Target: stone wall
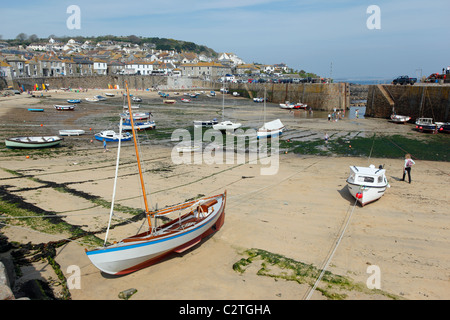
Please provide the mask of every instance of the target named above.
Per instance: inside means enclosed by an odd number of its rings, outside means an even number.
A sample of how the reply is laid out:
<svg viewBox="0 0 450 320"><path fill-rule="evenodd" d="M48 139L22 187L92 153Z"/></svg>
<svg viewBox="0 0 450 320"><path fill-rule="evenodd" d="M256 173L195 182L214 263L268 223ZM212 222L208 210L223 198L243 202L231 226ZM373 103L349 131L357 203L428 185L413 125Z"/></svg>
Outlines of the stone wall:
<svg viewBox="0 0 450 320"><path fill-rule="evenodd" d="M421 117L427 117L432 118L436 121L446 122L450 121L450 86L446 85L435 85L417 84L413 86L387 85L370 86L368 96L366 115L374 117L388 118L394 110L397 114L410 116L414 120Z"/></svg>
<svg viewBox="0 0 450 320"><path fill-rule="evenodd" d="M98 88L107 89L109 85L113 86L118 85L120 89L125 89L125 81L128 81L129 89L143 89L167 85L167 77L159 76L134 76L120 75L100 76L95 76L69 77L70 76L62 77L25 78L23 78L14 80L14 87L17 89L22 86L27 90L33 90L36 83L41 89L43 83L51 89L70 88L74 89L83 88L94 89Z"/></svg>
<svg viewBox="0 0 450 320"><path fill-rule="evenodd" d="M108 76L59 77L31 78L16 79L13 86L17 89L22 86L27 90L33 90L36 83L41 88L43 83L51 89L70 88L74 89L79 88L89 89L102 88L106 89L110 85L114 86L118 85L121 90L123 89L127 80L130 89L143 89L155 87L161 90L190 90L195 89L210 90L208 89L218 90L222 87L222 83L216 83L183 77L145 76L110 75ZM236 91L245 97L251 98L264 96L264 89L266 89L268 101L275 103L284 103L288 101L295 103L300 102L308 104L314 110L321 110L330 111L335 108L340 109L345 109L349 107L350 99L349 85L345 83L321 84L306 83L298 84L277 84L269 83L265 84L257 83L227 83L226 86L231 92Z"/></svg>
<svg viewBox="0 0 450 320"><path fill-rule="evenodd" d="M350 102L349 84L344 83L322 84L305 83L297 84L281 84L267 83L263 84L259 83L227 83L226 86L230 92L236 91L242 96L252 99L256 97L264 97L264 88L266 91L266 96L269 102L276 103L284 103L287 101L294 103L300 102L305 103L314 110L320 110L331 111L335 108L340 109L348 109ZM211 85L214 90L222 89L222 84L216 83ZM206 83L199 82L195 83L200 87L209 87Z"/></svg>

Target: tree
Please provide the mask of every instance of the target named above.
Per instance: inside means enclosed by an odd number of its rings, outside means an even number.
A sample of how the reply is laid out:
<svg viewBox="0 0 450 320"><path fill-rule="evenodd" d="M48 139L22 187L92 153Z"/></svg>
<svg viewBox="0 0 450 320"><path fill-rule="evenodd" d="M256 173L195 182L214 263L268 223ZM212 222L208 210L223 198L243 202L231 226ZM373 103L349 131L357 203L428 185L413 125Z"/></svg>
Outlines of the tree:
<svg viewBox="0 0 450 320"><path fill-rule="evenodd" d="M29 39L29 41L33 42L37 42L39 39L39 37L35 34L31 35L30 35L28 39Z"/></svg>
<svg viewBox="0 0 450 320"><path fill-rule="evenodd" d="M21 41L25 41L28 37L25 33L21 33L17 35L16 38L17 40Z"/></svg>

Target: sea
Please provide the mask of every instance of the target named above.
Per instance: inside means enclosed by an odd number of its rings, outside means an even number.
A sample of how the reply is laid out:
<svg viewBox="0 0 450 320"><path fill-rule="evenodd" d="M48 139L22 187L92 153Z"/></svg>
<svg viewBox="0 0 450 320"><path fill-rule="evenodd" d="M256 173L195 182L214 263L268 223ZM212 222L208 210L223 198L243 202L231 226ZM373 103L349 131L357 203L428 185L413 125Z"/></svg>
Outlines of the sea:
<svg viewBox="0 0 450 320"><path fill-rule="evenodd" d="M386 84L390 84L394 78L366 78L362 77L360 78L337 78L333 79L333 83L342 82L363 85L369 85Z"/></svg>

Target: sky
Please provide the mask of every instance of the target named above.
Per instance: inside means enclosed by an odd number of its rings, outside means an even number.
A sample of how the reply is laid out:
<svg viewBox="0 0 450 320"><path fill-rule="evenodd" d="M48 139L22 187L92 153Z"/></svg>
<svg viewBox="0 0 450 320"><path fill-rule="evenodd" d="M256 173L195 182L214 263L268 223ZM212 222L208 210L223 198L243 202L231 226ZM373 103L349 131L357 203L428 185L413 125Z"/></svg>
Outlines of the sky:
<svg viewBox="0 0 450 320"><path fill-rule="evenodd" d="M13 39L20 33L46 38L50 35L63 36L96 36L103 35L157 37L188 41L207 46L218 52L232 52L248 63L276 64L285 63L292 69L316 73L324 77L360 79L371 78L392 78L402 75L419 76L439 72L450 64L450 1L446 0L222 0L170 0L158 1L150 0L104 1L82 0L9 1L1 4L0 34L3 39ZM80 29L69 29L66 24L72 13L67 13L67 8L72 5L80 7ZM367 10L375 4L380 11Z"/></svg>

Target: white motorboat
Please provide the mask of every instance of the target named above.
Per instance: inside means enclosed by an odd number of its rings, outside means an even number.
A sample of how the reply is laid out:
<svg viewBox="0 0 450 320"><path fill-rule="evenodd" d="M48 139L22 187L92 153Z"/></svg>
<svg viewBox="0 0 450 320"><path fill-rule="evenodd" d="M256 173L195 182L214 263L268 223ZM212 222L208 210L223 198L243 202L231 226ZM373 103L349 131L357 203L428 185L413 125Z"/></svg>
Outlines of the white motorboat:
<svg viewBox="0 0 450 320"><path fill-rule="evenodd" d="M206 127L212 127L214 125L218 124L217 118L212 120L208 120L204 121L197 120L193 121L194 125L195 128Z"/></svg>
<svg viewBox="0 0 450 320"><path fill-rule="evenodd" d="M119 140L124 141L129 141L132 139L132 135L129 133L123 133L119 134L112 130L104 130L106 131L102 131L99 133L95 134L95 139L101 141L106 140L104 141L111 142L118 142Z"/></svg>
<svg viewBox="0 0 450 320"><path fill-rule="evenodd" d="M392 114L390 117L391 121L395 123L400 123L404 124L410 120L412 118L408 116Z"/></svg>
<svg viewBox="0 0 450 320"><path fill-rule="evenodd" d="M100 101L96 98L91 98L87 97L89 98L85 98L86 101L91 102L96 102Z"/></svg>
<svg viewBox="0 0 450 320"><path fill-rule="evenodd" d="M235 123L231 121L227 120L226 120L212 126L214 130L223 131L233 131L237 129L243 125L240 123Z"/></svg>
<svg viewBox="0 0 450 320"><path fill-rule="evenodd" d="M364 167L350 166L350 174L347 180L347 186L351 195L363 206L380 198L383 196L386 190L390 186L387 180L385 169L381 166L377 169L373 164L368 167Z"/></svg>
<svg viewBox="0 0 450 320"><path fill-rule="evenodd" d="M292 109L294 108L294 104L290 103L287 100L286 103L283 103L279 104L280 108L285 109Z"/></svg>

